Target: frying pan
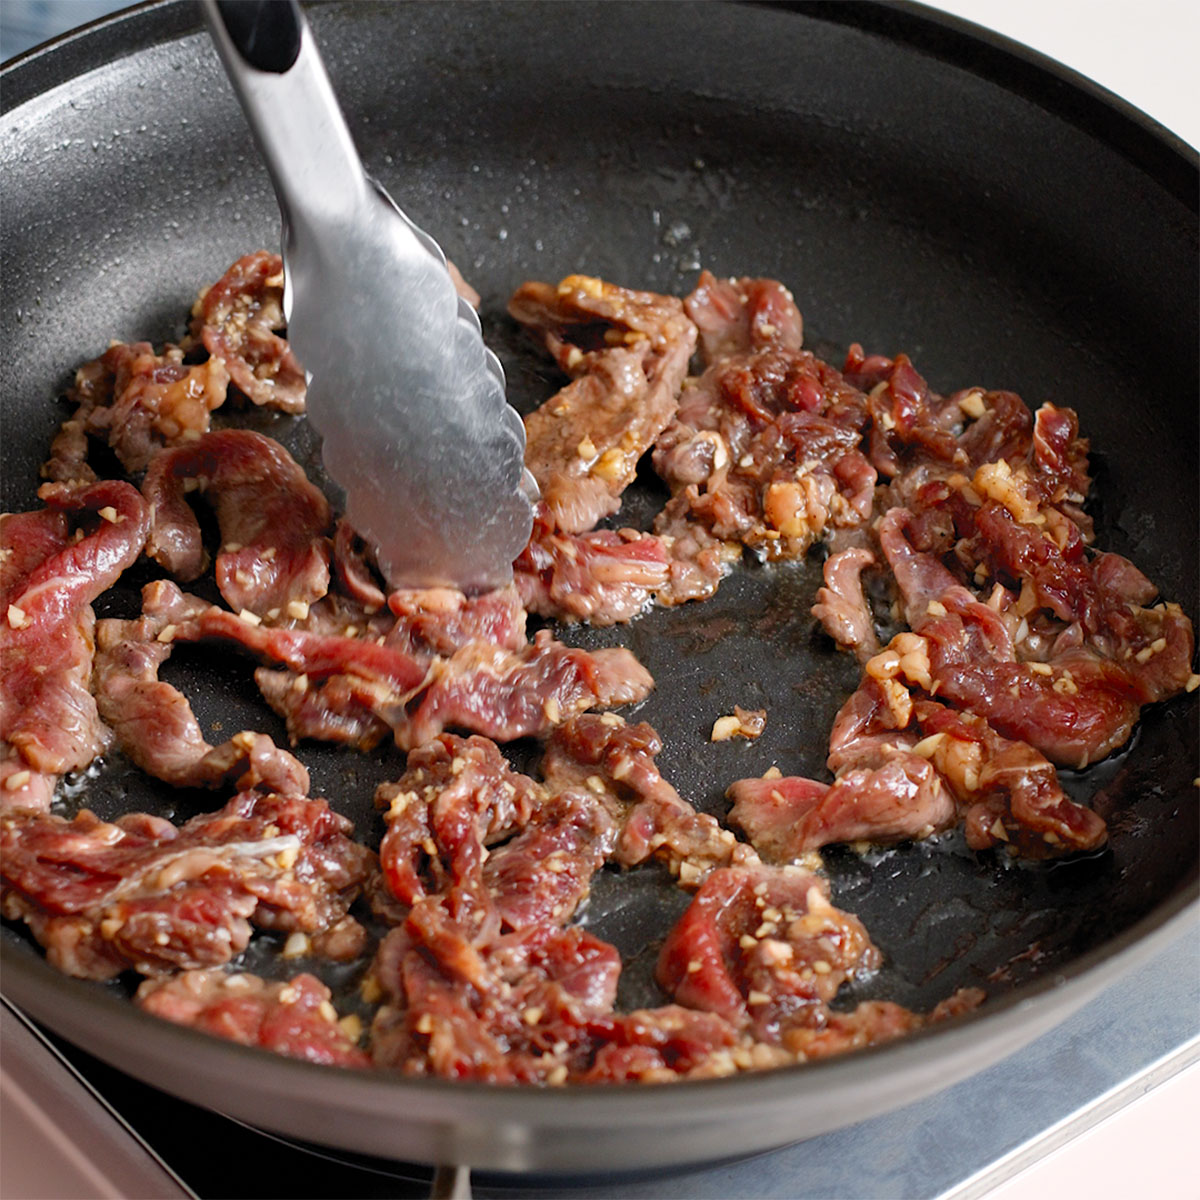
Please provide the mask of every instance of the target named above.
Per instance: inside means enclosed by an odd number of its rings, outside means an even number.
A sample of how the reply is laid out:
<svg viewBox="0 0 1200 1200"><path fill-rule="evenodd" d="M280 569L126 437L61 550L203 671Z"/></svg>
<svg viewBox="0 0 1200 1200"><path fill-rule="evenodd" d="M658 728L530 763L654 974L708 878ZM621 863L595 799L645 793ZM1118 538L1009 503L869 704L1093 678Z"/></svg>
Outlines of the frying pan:
<svg viewBox="0 0 1200 1200"><path fill-rule="evenodd" d="M502 357L517 406L538 404L558 382L502 313L516 283L582 270L631 285L684 293L702 264L718 274L770 274L790 284L804 313L809 345L836 358L853 339L878 352L907 351L938 391L977 383L1075 407L1092 442L1099 542L1131 558L1195 619L1197 604L1197 161L1194 153L1136 112L1060 68L952 19L891 5L318 4L308 12L367 165L482 291L485 332ZM295 1137L384 1156L519 1170L657 1166L757 1151L860 1120L954 1082L1023 1046L1167 943L1195 916L1197 704L1186 696L1148 711L1130 748L1065 783L1109 820L1111 846L1089 859L1025 868L968 853L954 837L862 857L836 848L826 855L837 902L862 916L887 962L846 999L886 996L923 1009L962 985L984 985L992 999L980 1012L881 1048L774 1073L654 1088L522 1089L329 1070L225 1043L139 1014L123 989L58 976L19 927L3 929L4 988L12 1000L97 1056L186 1099ZM70 372L116 338L176 339L195 291L243 252L279 239L274 197L192 6L166 2L146 5L20 60L3 71L3 506L29 507ZM832 650L807 613L820 571L817 561L737 573L710 603L650 614L623 630L566 632L586 646L628 642L660 685L638 713L664 734L663 773L698 807L723 815L726 784L775 763L785 772L819 773L833 714L858 677L853 660ZM586 919L627 958L622 1002L651 1003L654 947L687 899L650 869L599 877ZM283 731L255 696L245 662L199 650L168 665L205 724ZM381 832L369 801L376 782L401 770L395 750L360 756L304 745L315 786L372 838ZM156 788L116 759L71 790L104 816L137 806L183 819L215 799ZM711 720L736 704L769 711L766 732L755 744L707 743ZM315 450L302 422L253 415L315 471ZM126 614L149 569L139 566L98 609ZM630 495L625 520L643 519L662 498L646 480ZM360 966L327 976L347 1004ZM264 950L250 968L274 970Z"/></svg>

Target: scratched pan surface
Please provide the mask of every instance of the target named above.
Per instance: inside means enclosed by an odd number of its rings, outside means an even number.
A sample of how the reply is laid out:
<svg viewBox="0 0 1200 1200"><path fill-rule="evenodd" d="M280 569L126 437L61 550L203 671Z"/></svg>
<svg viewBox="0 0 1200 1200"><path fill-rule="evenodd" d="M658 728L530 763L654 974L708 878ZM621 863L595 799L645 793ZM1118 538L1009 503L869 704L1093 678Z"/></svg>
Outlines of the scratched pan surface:
<svg viewBox="0 0 1200 1200"><path fill-rule="evenodd" d="M1195 618L1197 575L1196 155L1141 117L1035 57L918 10L855 6L357 5L318 5L309 14L366 162L482 291L485 332L505 363L514 402L528 409L561 383L503 315L504 298L521 280L588 271L626 284L684 293L699 270L777 276L791 286L804 313L809 344L837 359L851 340L887 354L906 350L939 391L977 383L1075 407L1092 442L1101 544L1130 556ZM846 1124L944 1085L1023 1045L1174 934L1196 895L1196 698L1152 709L1128 750L1066 783L1108 818L1111 846L1086 860L1026 869L968 853L956 835L863 858L838 848L826 854L836 900L865 919L886 965L844 998L883 996L923 1009L961 985L983 985L994 999L979 1015L889 1047L807 1068L675 1088L526 1091L330 1071L221 1043L137 1014L125 988L68 981L51 970L19 928L3 929L5 991L56 1029L140 1077L196 1101L297 1137L394 1157L528 1170L660 1165L757 1150ZM158 3L34 54L5 71L2 478L4 509L28 507L72 369L119 339L179 337L194 292L242 252L279 242L274 198L195 14L188 5ZM663 771L696 806L723 816L727 783L768 768L819 775L831 719L858 676L853 660L832 650L807 613L821 570L816 560L781 568L747 567L705 604L649 614L626 629L566 632L579 645L629 644L657 677L658 689L636 713L664 734ZM626 955L623 1004L655 1003L653 951L687 898L654 868L599 878L586 919ZM240 727L283 730L255 694L246 660L193 647L167 666L217 740ZM394 749L363 756L302 745L315 787L376 841L372 789L402 767ZM73 782L66 802L111 815L139 806L183 820L215 798L156 787L114 756L99 773ZM757 743L709 744L706 731L735 704L768 710L766 732ZM304 423L255 413L252 424L279 437L316 474L316 451ZM128 614L150 569L137 567L99 612ZM649 479L632 489L623 520L644 523L660 498ZM326 975L350 1005L361 966ZM274 944L263 938L246 965L272 972Z"/></svg>

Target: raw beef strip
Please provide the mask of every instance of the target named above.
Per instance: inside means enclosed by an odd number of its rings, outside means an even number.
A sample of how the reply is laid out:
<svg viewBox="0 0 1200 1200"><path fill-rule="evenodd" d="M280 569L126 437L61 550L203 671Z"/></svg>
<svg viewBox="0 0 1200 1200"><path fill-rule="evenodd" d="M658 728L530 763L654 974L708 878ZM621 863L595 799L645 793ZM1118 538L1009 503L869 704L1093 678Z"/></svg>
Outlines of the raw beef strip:
<svg viewBox="0 0 1200 1200"><path fill-rule="evenodd" d="M143 813L127 814L108 824L85 809L70 821L53 814L16 810L0 818L5 917L24 919L54 965L67 974L104 980L132 968L143 974L222 964L244 949L250 937L250 921L265 928L316 933L341 920L366 879L373 855L348 837L352 824L331 810L324 800L253 792L238 794L220 811L195 817L181 826Z"/></svg>
<svg viewBox="0 0 1200 1200"><path fill-rule="evenodd" d="M339 1023L329 989L311 974L299 974L284 982L270 982L245 972L230 973L217 969L194 969L161 979L147 979L139 986L135 999L138 1007L157 1016L222 1038L312 1062L345 1067L367 1067L371 1061Z"/></svg>
<svg viewBox="0 0 1200 1200"><path fill-rule="evenodd" d="M73 490L60 483L46 483L38 493L48 506L44 513L8 515L0 519L0 538L3 544L3 613L0 617L0 655L4 664L4 686L0 693L0 757L6 764L0 807L42 802L49 793L49 782L33 776L52 776L84 767L106 748L108 738L88 686L92 667L94 615L90 604L137 559L147 536L150 515L135 487L108 480ZM69 532L71 519L77 521L74 535Z"/></svg>
<svg viewBox="0 0 1200 1200"><path fill-rule="evenodd" d="M183 582L197 579L207 566L199 522L186 497L198 491L213 507L222 534L215 572L221 594L235 611L247 611L274 621L321 598L328 591L330 548L326 535L332 523L328 501L278 442L249 430L230 430L211 432L177 449L162 451L154 458L143 482L143 492L155 516L146 552Z"/></svg>

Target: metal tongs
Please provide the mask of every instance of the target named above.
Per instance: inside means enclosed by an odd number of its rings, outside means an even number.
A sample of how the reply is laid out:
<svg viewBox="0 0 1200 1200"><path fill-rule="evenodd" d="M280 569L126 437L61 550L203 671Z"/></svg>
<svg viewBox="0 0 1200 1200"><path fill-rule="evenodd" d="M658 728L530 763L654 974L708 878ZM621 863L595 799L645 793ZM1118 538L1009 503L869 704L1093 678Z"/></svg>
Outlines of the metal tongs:
<svg viewBox="0 0 1200 1200"><path fill-rule="evenodd" d="M282 214L287 336L309 375L307 412L324 441L324 465L346 495L346 515L353 528L374 546L389 587L451 585L474 591L503 585L511 579L511 563L528 540L537 488L524 466L525 431L520 417L506 402L502 366L484 344L476 312L456 292L443 253L431 237L413 224L363 168L309 27L295 0L202 0L209 29L270 174Z"/></svg>

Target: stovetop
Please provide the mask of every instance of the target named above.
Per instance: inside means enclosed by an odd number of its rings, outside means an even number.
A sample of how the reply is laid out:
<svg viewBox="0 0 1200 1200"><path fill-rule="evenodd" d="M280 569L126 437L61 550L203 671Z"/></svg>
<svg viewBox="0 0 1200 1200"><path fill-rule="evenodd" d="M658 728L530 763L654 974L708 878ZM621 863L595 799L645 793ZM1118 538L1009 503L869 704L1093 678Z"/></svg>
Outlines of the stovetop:
<svg viewBox="0 0 1200 1200"><path fill-rule="evenodd" d="M563 1200L656 1198L805 1200L811 1197L853 1196L858 1200L940 1197L944 1200L973 1200L1200 1058L1200 925L1194 925L1140 969L1112 985L1070 1018L1017 1054L936 1095L848 1128L748 1159L668 1172L628 1174L615 1162L612 1172L571 1178L472 1172L467 1193L465 1175L287 1142L173 1098L137 1082L55 1037L42 1035L194 1196L207 1200L251 1195L309 1200L326 1197L407 1198L471 1194L478 1200L555 1195Z"/></svg>

